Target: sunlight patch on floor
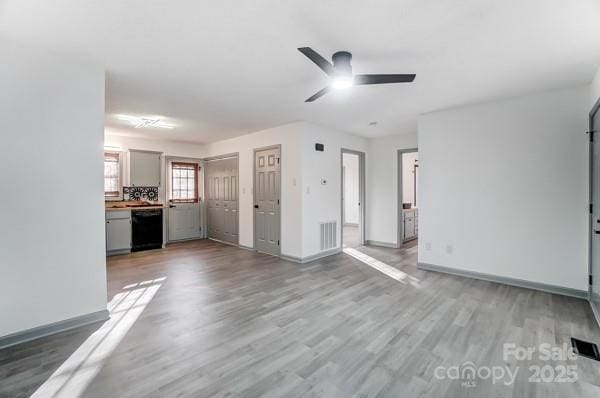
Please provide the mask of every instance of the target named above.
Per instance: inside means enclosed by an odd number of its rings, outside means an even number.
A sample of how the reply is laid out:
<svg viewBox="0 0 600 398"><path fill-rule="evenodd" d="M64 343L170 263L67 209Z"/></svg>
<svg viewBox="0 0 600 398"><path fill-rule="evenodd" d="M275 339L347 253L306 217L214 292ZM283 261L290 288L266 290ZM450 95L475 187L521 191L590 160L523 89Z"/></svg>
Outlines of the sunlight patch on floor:
<svg viewBox="0 0 600 398"><path fill-rule="evenodd" d="M353 248L344 248L343 252L351 256L365 264L404 284L408 283L415 287L419 287L419 279L409 275L387 264Z"/></svg>
<svg viewBox="0 0 600 398"><path fill-rule="evenodd" d="M153 298L161 286L161 282L167 278L162 278L142 282L126 286L123 292L116 294L108 305L110 319L91 335L82 344L36 391L31 397L39 398L56 397L74 398L81 397L90 383L99 372L103 365Z"/></svg>

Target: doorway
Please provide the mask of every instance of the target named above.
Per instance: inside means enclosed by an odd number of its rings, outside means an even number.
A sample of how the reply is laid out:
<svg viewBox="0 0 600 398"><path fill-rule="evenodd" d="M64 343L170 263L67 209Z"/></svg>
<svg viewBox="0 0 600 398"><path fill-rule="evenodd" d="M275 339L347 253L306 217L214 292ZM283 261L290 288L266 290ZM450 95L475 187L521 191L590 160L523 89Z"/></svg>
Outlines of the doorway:
<svg viewBox="0 0 600 398"><path fill-rule="evenodd" d="M342 248L347 247L356 247L364 245L365 233L364 234L365 217L364 210L365 206L365 185L364 181L365 171L365 153L346 149L342 149L341 152L341 216L342 224L341 233Z"/></svg>
<svg viewBox="0 0 600 398"><path fill-rule="evenodd" d="M214 158L205 159L205 173L207 228L207 238L236 245L239 245L239 185L238 154L233 154Z"/></svg>
<svg viewBox="0 0 600 398"><path fill-rule="evenodd" d="M166 187L169 206L167 213L167 241L172 242L202 238L201 221L200 174L201 168L199 159L179 158L166 158L166 168L167 182Z"/></svg>
<svg viewBox="0 0 600 398"><path fill-rule="evenodd" d="M276 256L280 255L280 206L281 194L280 190L281 182L281 145L264 148L254 149L254 156L254 248L258 251Z"/></svg>
<svg viewBox="0 0 600 398"><path fill-rule="evenodd" d="M419 203L418 196L419 162L418 149L416 148L398 150L398 232L397 243L398 247L410 243L416 246L416 242L418 238Z"/></svg>
<svg viewBox="0 0 600 398"><path fill-rule="evenodd" d="M600 131L600 98L596 103L589 115L590 157L590 222L589 271L589 300L597 321L600 325L600 141L600 134L597 133Z"/></svg>

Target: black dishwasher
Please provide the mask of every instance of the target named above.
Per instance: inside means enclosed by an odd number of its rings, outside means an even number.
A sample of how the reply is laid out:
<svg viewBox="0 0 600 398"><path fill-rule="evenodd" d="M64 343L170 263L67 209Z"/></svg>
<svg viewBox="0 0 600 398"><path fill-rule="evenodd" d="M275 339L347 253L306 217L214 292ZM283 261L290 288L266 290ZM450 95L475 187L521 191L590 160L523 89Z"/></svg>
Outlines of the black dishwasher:
<svg viewBox="0 0 600 398"><path fill-rule="evenodd" d="M163 240L162 209L151 209L149 210L132 210L131 214L132 218L132 251L140 251L161 248Z"/></svg>

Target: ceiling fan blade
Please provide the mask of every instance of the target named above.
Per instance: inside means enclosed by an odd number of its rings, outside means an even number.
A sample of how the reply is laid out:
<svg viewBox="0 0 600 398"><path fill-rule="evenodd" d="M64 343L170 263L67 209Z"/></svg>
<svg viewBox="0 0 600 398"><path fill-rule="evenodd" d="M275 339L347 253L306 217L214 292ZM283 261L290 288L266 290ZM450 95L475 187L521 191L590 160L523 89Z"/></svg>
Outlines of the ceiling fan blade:
<svg viewBox="0 0 600 398"><path fill-rule="evenodd" d="M302 47L297 49L317 65L321 69L328 75L333 75L334 71L333 65L323 57L311 48L309 47Z"/></svg>
<svg viewBox="0 0 600 398"><path fill-rule="evenodd" d="M331 86L327 86L316 93L312 96L305 100L305 102L312 102L329 92L331 90Z"/></svg>
<svg viewBox="0 0 600 398"><path fill-rule="evenodd" d="M405 83L414 81L416 74L363 74L361 75L354 75L354 84L357 85L385 84L392 83Z"/></svg>

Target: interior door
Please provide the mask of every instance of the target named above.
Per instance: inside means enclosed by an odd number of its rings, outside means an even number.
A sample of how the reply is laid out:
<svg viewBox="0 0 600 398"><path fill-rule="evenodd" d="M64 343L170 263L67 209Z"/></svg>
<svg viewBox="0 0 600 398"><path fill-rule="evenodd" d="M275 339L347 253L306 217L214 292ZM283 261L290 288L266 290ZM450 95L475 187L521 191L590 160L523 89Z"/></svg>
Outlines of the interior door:
<svg viewBox="0 0 600 398"><path fill-rule="evenodd" d="M231 243L238 244L238 160L237 157L222 160L223 166L223 197L222 204L223 214L222 237L223 241Z"/></svg>
<svg viewBox="0 0 600 398"><path fill-rule="evenodd" d="M254 230L255 242L255 249L262 252L275 255L280 254L280 174L281 164L280 147L255 151L254 206L254 214L255 226Z"/></svg>
<svg viewBox="0 0 600 398"><path fill-rule="evenodd" d="M590 301L598 321L600 316L600 141L600 136L599 132L600 128L600 99L598 103L594 108L590 116L590 190L592 207L590 225L591 229L590 250L590 291L589 289Z"/></svg>
<svg viewBox="0 0 600 398"><path fill-rule="evenodd" d="M208 236L210 239L223 240L223 235L222 231L223 221L222 196L222 178L221 163L217 161L208 161L206 164L205 173L207 205L207 218Z"/></svg>
<svg viewBox="0 0 600 398"><path fill-rule="evenodd" d="M207 199L208 233L208 238L235 244L238 244L239 239L239 216L238 212L239 206L239 197L238 188L239 184L238 171L238 156L206 161L205 173L206 195Z"/></svg>

